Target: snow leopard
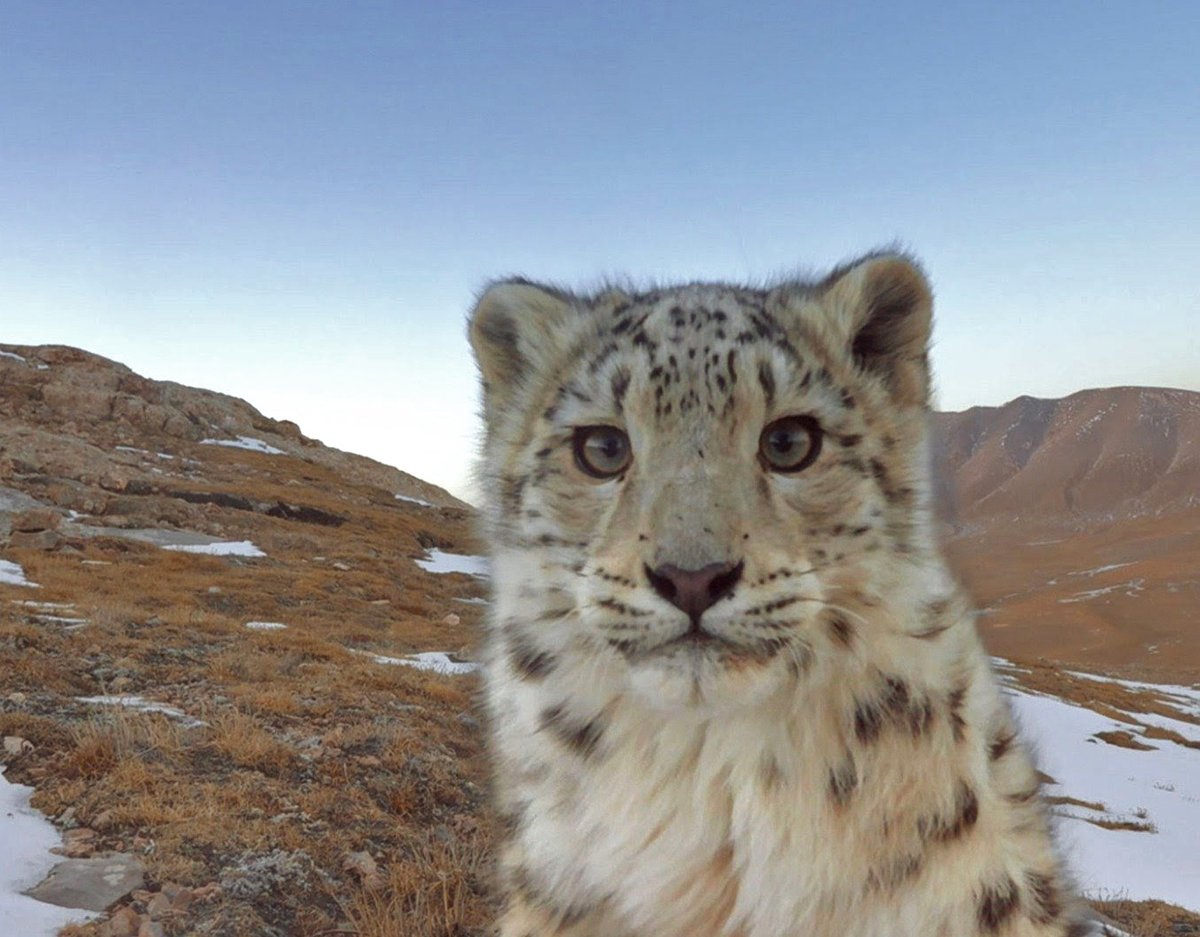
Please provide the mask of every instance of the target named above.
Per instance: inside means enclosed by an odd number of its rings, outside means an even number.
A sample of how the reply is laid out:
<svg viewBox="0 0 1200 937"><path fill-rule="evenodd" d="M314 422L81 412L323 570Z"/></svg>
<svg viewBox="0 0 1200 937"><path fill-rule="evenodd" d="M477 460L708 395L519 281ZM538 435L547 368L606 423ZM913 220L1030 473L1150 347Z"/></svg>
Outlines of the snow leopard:
<svg viewBox="0 0 1200 937"><path fill-rule="evenodd" d="M503 833L496 862L504 904L496 927L502 937L1074 937L1092 931L1054 843L1035 768L978 637L971 603L950 572L936 542L929 464L931 286L918 261L900 252L877 252L820 276L755 287L707 281L648 288L612 284L584 293L517 278L491 283L470 314L469 333L482 384L481 518L491 557L493 595L482 656L495 805Z"/></svg>

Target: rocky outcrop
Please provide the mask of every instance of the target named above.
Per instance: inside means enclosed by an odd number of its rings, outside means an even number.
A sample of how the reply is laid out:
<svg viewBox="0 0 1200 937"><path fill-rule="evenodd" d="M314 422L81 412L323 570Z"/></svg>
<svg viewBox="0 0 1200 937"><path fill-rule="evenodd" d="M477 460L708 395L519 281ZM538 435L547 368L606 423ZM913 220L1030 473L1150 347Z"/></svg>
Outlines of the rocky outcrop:
<svg viewBox="0 0 1200 937"><path fill-rule="evenodd" d="M339 479L380 489L389 497L400 494L465 518L468 507L443 490L371 459L331 449L304 435L293 421L269 419L245 401L215 392L141 377L120 363L66 346L0 346L0 484L27 501L0 504L0 541L16 548L56 550L81 533L77 521L113 529L168 527L221 534L212 509L220 507L314 525L337 526L347 519L340 513L289 498L260 498L213 488L214 465L230 461L230 449L205 443L250 444L265 453L278 453L330 471ZM21 525L12 522L14 511L39 510ZM73 522L62 528L50 518L69 514Z"/></svg>

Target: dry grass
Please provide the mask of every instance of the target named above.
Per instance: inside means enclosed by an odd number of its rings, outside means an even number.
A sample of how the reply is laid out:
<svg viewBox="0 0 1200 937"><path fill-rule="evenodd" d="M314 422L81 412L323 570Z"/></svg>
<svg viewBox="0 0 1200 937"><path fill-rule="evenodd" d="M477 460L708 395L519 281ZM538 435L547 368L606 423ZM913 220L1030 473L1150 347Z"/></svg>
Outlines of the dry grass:
<svg viewBox="0 0 1200 937"><path fill-rule="evenodd" d="M76 821L99 831L101 849L134 850L144 857L152 889L167 881L194 887L223 880L275 853L292 857L308 878L258 890L225 891L168 926L169 933L285 933L299 937L342 933L480 936L491 913L485 886L489 835L482 821L484 774L472 713L474 681L379 664L353 650L397 655L420 650L459 650L470 644L479 609L454 600L482 591L471 577L429 575L410 562L429 543L475 553L463 515L399 505L388 492L348 484L328 470L298 460L202 448L210 490L318 508L348 518L340 527L325 527L224 508L204 512L215 534L257 542L270 556L253 560L176 553L108 537L77 542L78 554L8 551L41 589L0 588L0 731L29 739L36 748L9 768L8 777L36 785L35 806L54 817L71 808ZM208 725L189 729L165 715L80 704L75 698L110 693L135 694L176 707ZM89 625L74 632L40 619L20 600L71 603ZM346 856L364 850L378 857L383 885L371 891L343 867ZM249 620L283 621L284 631L248 632ZM76 937L94 937L99 925L76 928ZM18 704L3 699L14 691L25 696Z"/></svg>
<svg viewBox="0 0 1200 937"><path fill-rule="evenodd" d="M1183 935L1200 933L1200 915L1160 901L1132 901L1122 897L1091 902L1095 907L1120 926L1138 937L1179 937Z"/></svg>
<svg viewBox="0 0 1200 937"><path fill-rule="evenodd" d="M1139 741L1129 732L1122 730L1096 732L1094 737L1114 746L1141 751L1155 750L1154 746L1147 745Z"/></svg>

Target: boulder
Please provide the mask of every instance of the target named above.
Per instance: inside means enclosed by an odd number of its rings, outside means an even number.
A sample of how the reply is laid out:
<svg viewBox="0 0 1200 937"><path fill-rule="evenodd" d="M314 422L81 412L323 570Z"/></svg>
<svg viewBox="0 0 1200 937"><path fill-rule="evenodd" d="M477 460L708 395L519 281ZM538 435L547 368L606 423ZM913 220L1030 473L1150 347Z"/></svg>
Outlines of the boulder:
<svg viewBox="0 0 1200 937"><path fill-rule="evenodd" d="M11 525L13 531L30 533L55 530L59 527L62 517L58 512L48 508L38 508L22 512L14 517Z"/></svg>
<svg viewBox="0 0 1200 937"><path fill-rule="evenodd" d="M23 893L28 896L57 906L101 912L133 891L144 886L144 873L140 861L132 855L114 853L103 857L72 859L57 864L43 881Z"/></svg>

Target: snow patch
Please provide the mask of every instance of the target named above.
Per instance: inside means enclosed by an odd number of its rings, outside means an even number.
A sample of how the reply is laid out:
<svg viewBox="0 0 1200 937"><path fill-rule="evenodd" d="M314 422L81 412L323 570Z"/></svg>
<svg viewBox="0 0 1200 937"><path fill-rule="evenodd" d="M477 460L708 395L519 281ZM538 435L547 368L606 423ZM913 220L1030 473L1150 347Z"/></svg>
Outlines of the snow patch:
<svg viewBox="0 0 1200 937"><path fill-rule="evenodd" d="M430 550L428 560L415 560L416 564L427 571L433 573L464 573L476 576L485 577L490 576L490 565L486 557L449 553L435 548Z"/></svg>
<svg viewBox="0 0 1200 937"><path fill-rule="evenodd" d="M6 560L0 560L0 585L5 585L24 586L34 588L40 588L37 584L29 581L25 578L24 569L14 562Z"/></svg>
<svg viewBox="0 0 1200 937"><path fill-rule="evenodd" d="M164 545L163 549L181 552L219 556L263 557L267 555L251 541L218 541L213 543L199 544L174 544Z"/></svg>
<svg viewBox="0 0 1200 937"><path fill-rule="evenodd" d="M1107 565L1088 570L1068 573L1069 576L1076 577L1090 577L1113 570L1124 568L1129 566L1136 565L1136 562L1126 562Z"/></svg>
<svg viewBox="0 0 1200 937"><path fill-rule="evenodd" d="M284 450L276 448L257 438L239 435L235 440L222 440L211 438L201 440L200 445L214 445L247 450L271 455L286 454Z"/></svg>
<svg viewBox="0 0 1200 937"><path fill-rule="evenodd" d="M287 629L287 625L279 622L257 621L250 621L245 623L244 628L256 631L275 631Z"/></svg>
<svg viewBox="0 0 1200 937"><path fill-rule="evenodd" d="M425 507L434 507L433 503L423 499L399 494L395 494L394 497L398 500L409 502Z"/></svg>
<svg viewBox="0 0 1200 937"><path fill-rule="evenodd" d="M61 838L55 827L41 814L28 805L34 789L28 786L11 783L0 773L0 862L0 919L5 933L27 937L52 937L69 923L81 923L92 917L87 912L76 909L66 909L24 896L21 892L39 883L60 859L48 851L61 844Z"/></svg>
<svg viewBox="0 0 1200 937"><path fill-rule="evenodd" d="M20 355L15 353L0 350L0 358L11 359L23 363L28 363L27 359Z"/></svg>
<svg viewBox="0 0 1200 937"><path fill-rule="evenodd" d="M145 699L139 696L123 695L101 695L88 697L76 697L76 701L91 705L121 707L141 712L161 714L177 721L187 728L206 727L207 723L197 719L177 708L163 703Z"/></svg>
<svg viewBox="0 0 1200 937"><path fill-rule="evenodd" d="M404 657L395 657L371 654L372 659L378 664L408 666L423 670L433 671L438 673L455 675L471 673L479 670L479 664L472 662L455 661L446 652L422 652Z"/></svg>
<svg viewBox="0 0 1200 937"><path fill-rule="evenodd" d="M1033 746L1040 768L1057 781L1045 787L1046 796L1065 796L1105 806L1103 813L1069 804L1056 808L1058 837L1084 891L1091 895L1122 894L1134 900L1160 899L1200 912L1200 862L1196 861L1196 844L1200 839L1200 750L1154 739L1155 750L1134 750L1107 744L1094 737L1101 731L1130 731L1133 727L1069 702L1023 690L1010 679L1004 681L1025 738ZM1186 735L1196 727L1188 723L1140 714L1136 718L1148 724L1160 724ZM1148 831L1110 830L1088 820L1130 821L1148 826Z"/></svg>
<svg viewBox="0 0 1200 937"><path fill-rule="evenodd" d="M1060 604L1068 604L1082 602L1124 590L1124 594L1128 597L1136 597L1145 587L1145 579L1141 578L1108 586L1076 593L1070 597L1058 600Z"/></svg>

